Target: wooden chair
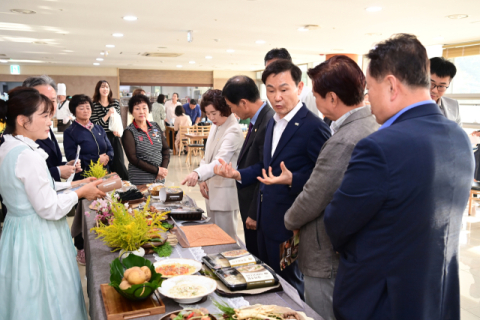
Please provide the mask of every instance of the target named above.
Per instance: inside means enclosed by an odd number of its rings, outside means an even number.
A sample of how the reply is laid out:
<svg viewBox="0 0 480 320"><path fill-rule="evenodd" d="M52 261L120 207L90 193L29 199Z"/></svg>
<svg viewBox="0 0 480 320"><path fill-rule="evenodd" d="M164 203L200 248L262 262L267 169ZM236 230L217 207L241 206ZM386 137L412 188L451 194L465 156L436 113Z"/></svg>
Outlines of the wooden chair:
<svg viewBox="0 0 480 320"><path fill-rule="evenodd" d="M468 207L468 215L471 215L473 200L480 200L480 197L478 197L479 194L480 196L480 185L479 183L474 181L472 184L469 198ZM477 196L477 197L474 197L474 195L478 195Z"/></svg>
<svg viewBox="0 0 480 320"><path fill-rule="evenodd" d="M190 139L190 144L188 144L188 152L186 160L186 163L192 164L192 154L198 155L199 154L202 158L204 155L204 149L205 145L204 144L203 139ZM191 130L191 134L203 135L203 127L201 126L193 126Z"/></svg>
<svg viewBox="0 0 480 320"><path fill-rule="evenodd" d="M190 143L189 139L184 135L190 133L190 129L193 127L187 126L180 126L180 128L177 133L177 135L180 135L180 144L177 151L178 156L180 156L185 147L186 146ZM175 144L176 142L176 137L175 139Z"/></svg>

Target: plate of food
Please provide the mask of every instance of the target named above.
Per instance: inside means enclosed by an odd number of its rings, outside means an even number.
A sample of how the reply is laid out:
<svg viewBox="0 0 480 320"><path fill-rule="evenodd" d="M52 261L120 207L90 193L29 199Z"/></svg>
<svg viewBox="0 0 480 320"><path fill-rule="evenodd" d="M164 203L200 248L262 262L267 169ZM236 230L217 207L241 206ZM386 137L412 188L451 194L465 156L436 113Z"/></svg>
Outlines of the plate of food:
<svg viewBox="0 0 480 320"><path fill-rule="evenodd" d="M160 261L154 263L155 269L157 273L161 273L163 278L170 278L180 276L192 275L202 269L202 263L192 259L167 259Z"/></svg>
<svg viewBox="0 0 480 320"><path fill-rule="evenodd" d="M247 320L270 319L281 320L307 320L306 316L302 313L300 313L289 308L275 305L262 305L258 304L244 307L237 309L232 309L229 305L225 303L221 303L217 301L213 301L213 303L217 308L223 312L223 320L234 320L238 319Z"/></svg>
<svg viewBox="0 0 480 320"><path fill-rule="evenodd" d="M238 258L247 255L251 254L246 250L242 249L237 249L239 250L234 250L220 253L226 258L229 259Z"/></svg>
<svg viewBox="0 0 480 320"><path fill-rule="evenodd" d="M164 184L157 183L153 183L148 186L148 190L151 195L158 198L160 190L164 188L165 187Z"/></svg>
<svg viewBox="0 0 480 320"><path fill-rule="evenodd" d="M203 320L217 320L216 317L211 314L210 314L208 310L204 308L195 309L191 308L186 308L186 309L174 311L163 316L160 320L187 320L191 318L193 318Z"/></svg>
<svg viewBox="0 0 480 320"><path fill-rule="evenodd" d="M217 287L217 284L215 280L202 276L191 275L187 276L179 276L163 281L162 286L158 289L161 294L179 303L193 303L198 301L215 291Z"/></svg>

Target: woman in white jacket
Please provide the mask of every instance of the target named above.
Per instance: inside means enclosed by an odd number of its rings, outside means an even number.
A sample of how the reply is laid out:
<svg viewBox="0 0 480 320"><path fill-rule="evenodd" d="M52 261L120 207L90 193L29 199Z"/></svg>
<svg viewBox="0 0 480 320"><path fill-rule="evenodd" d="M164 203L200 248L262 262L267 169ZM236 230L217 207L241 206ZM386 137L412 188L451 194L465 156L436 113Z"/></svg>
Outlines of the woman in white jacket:
<svg viewBox="0 0 480 320"><path fill-rule="evenodd" d="M244 141L244 136L240 127L235 117L226 103L221 90L210 89L202 96L201 109L213 123L206 144L205 155L200 164L199 168L196 169L185 178L181 183L190 186L194 186L198 183L202 194L206 201L207 213L214 223L216 224L234 239L237 240L236 230L237 228L237 217L239 208L236 185L234 180L221 177L214 174L214 167L219 164L220 158L234 167L236 167L238 157Z"/></svg>

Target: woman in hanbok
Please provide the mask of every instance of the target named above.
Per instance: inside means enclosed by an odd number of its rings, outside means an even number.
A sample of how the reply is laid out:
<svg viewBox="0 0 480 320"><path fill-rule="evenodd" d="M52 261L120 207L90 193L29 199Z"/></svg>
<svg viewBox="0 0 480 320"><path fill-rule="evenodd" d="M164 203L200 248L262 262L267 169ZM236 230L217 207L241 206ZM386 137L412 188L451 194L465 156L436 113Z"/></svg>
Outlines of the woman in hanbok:
<svg viewBox="0 0 480 320"><path fill-rule="evenodd" d="M106 195L96 187L102 181L91 178L71 183L57 183L50 176L45 159L49 156L34 142L38 139L47 139L51 122L53 106L50 100L33 88L18 87L5 94L0 96L0 122L6 123L5 141L0 148L0 193L8 210L0 240L0 320L14 319L59 320L85 320L87 316L77 264L75 259L76 253L65 216L81 198L92 200ZM75 191L70 190L58 195L56 190L67 186L76 187L81 183L87 183Z"/></svg>

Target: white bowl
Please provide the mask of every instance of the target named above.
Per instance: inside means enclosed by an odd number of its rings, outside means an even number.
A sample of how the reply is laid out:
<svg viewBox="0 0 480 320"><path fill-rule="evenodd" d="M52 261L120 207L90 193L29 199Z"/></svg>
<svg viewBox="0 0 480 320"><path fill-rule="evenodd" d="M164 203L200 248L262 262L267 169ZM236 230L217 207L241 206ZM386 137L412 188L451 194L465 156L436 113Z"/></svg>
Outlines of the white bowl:
<svg viewBox="0 0 480 320"><path fill-rule="evenodd" d="M199 301L204 297L210 294L216 290L217 286L216 281L210 278L203 276L190 275L186 276L179 276L163 281L162 286L158 290L161 294L179 303L187 303L185 304L193 303ZM169 292L173 287L179 284L184 284L182 283L193 284L204 287L206 292L200 295L190 297L186 298L181 298L171 295Z"/></svg>
<svg viewBox="0 0 480 320"><path fill-rule="evenodd" d="M155 269L160 266L165 265L178 263L179 264L185 264L193 266L196 270L189 274L193 274L199 271L202 267L202 263L192 259L187 259L176 258L172 259L167 259L160 261L154 263L154 265ZM162 275L162 278L171 278L181 276L185 276L187 275L170 276L166 276Z"/></svg>

